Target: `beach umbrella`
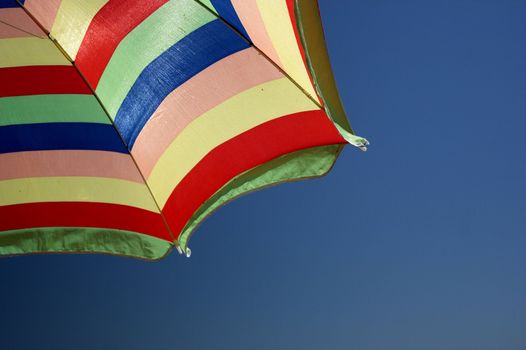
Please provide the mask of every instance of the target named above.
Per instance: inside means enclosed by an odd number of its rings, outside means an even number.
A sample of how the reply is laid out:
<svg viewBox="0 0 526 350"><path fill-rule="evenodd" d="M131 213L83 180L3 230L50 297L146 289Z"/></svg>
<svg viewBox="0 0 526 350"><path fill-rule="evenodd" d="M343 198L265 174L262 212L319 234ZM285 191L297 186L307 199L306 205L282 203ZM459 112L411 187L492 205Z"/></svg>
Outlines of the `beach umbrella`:
<svg viewBox="0 0 526 350"><path fill-rule="evenodd" d="M347 120L336 89L325 46L318 6L316 0L24 0L0 0L0 255L56 252L77 253L95 252L149 259L160 259L174 247L189 256L188 239L198 224L219 206L243 194L277 183L320 176L330 170L343 146L348 143L366 150L367 140L354 135Z"/></svg>

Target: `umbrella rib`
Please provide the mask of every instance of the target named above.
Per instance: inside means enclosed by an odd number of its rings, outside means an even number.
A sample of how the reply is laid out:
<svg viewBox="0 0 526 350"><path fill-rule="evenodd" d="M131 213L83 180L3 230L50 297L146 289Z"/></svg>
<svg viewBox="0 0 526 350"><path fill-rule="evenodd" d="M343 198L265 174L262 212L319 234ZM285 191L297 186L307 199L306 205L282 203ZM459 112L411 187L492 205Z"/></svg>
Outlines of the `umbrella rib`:
<svg viewBox="0 0 526 350"><path fill-rule="evenodd" d="M32 33L28 31L14 25L10 23L6 22L2 20L0 20L0 24L1 23L8 26L13 28L17 30L35 37L40 38L45 38L33 33Z"/></svg>
<svg viewBox="0 0 526 350"><path fill-rule="evenodd" d="M182 253L179 247L178 241L170 228L158 202L139 167L136 160L129 149L127 144L111 118L106 108L92 87L87 81L82 73L75 64L75 63L72 59L62 47L50 34L42 25L24 6L19 0L16 0L17 2L34 22L47 34L47 38L52 41L57 48L66 58L70 62L84 82L89 88L92 94L96 99L99 104L126 148L128 153L141 177L156 206L168 232L172 240L171 245L175 246L179 253Z"/></svg>
<svg viewBox="0 0 526 350"><path fill-rule="evenodd" d="M237 29L230 23L224 18L217 13L212 10L207 6L200 1L202 0L193 0L200 5L206 10L222 21L226 25L237 34L244 40L257 50L259 54L260 54L276 68L286 77L299 89L313 102L320 108L323 109L323 106L312 96L298 83L285 71L264 52L252 42L247 38Z"/></svg>
<svg viewBox="0 0 526 350"><path fill-rule="evenodd" d="M227 26L244 40L260 54L286 77L291 82L310 100L319 108L322 110L326 110L324 106L313 96L302 87L299 83L264 52L251 41L229 22L224 18L210 8L200 0L193 0L207 11L220 20ZM369 143L366 139L355 135L353 130L349 124L343 126L338 122L332 119L330 113L327 113L329 117L343 138L350 144L357 147L363 151L366 151ZM311 74L315 74L312 71Z"/></svg>

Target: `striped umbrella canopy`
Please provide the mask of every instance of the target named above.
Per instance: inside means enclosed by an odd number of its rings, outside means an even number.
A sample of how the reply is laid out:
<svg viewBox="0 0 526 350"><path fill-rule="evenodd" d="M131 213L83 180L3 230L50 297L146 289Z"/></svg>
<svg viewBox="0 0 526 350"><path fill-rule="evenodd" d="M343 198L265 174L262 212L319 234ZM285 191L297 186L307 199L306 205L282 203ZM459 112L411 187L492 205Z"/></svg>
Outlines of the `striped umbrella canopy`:
<svg viewBox="0 0 526 350"><path fill-rule="evenodd" d="M325 46L317 1L311 0L0 0L0 255L52 252L95 252L158 260L173 248L189 255L188 240L197 225L219 206L243 194L277 183L323 175L330 170L343 146L349 143L365 150L368 141L355 135L349 125L337 92Z"/></svg>

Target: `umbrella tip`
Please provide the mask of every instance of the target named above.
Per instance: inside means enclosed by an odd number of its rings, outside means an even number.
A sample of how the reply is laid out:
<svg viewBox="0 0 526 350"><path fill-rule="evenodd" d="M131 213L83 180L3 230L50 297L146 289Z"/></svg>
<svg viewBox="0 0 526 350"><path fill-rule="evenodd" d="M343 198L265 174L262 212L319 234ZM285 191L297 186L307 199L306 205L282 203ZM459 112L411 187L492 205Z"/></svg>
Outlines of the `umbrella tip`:
<svg viewBox="0 0 526 350"><path fill-rule="evenodd" d="M191 249L188 247L186 247L185 252L186 257L189 258L191 257Z"/></svg>
<svg viewBox="0 0 526 350"><path fill-rule="evenodd" d="M370 144L368 140L364 138L361 138L360 142L356 145L361 151L366 152L368 148L366 147L370 145Z"/></svg>
<svg viewBox="0 0 526 350"><path fill-rule="evenodd" d="M175 245L177 251L181 256L183 253L183 252L180 246L179 245Z"/></svg>

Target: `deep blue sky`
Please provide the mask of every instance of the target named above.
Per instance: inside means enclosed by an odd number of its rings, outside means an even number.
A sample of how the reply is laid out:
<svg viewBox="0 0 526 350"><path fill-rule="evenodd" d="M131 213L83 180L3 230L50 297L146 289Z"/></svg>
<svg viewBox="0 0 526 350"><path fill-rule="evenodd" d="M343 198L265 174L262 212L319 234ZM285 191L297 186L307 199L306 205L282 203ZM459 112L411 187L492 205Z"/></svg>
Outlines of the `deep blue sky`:
<svg viewBox="0 0 526 350"><path fill-rule="evenodd" d="M0 349L157 349L231 349L526 350L526 0L428 1L342 1L320 0L330 53L342 98L355 129L373 143L367 154L347 147L332 172L323 179L279 186L247 196L224 207L205 222L191 240L194 255L189 260L174 254L157 264L106 256L30 256L0 260Z"/></svg>

